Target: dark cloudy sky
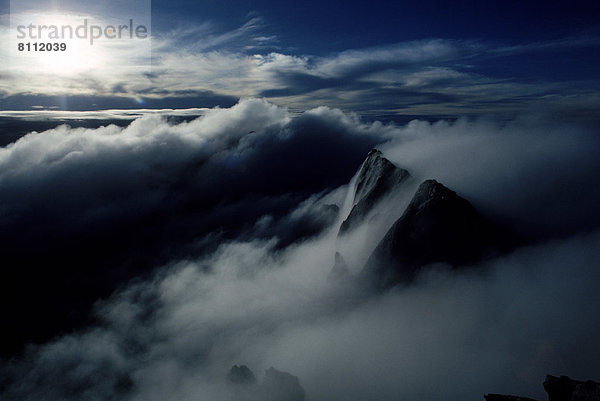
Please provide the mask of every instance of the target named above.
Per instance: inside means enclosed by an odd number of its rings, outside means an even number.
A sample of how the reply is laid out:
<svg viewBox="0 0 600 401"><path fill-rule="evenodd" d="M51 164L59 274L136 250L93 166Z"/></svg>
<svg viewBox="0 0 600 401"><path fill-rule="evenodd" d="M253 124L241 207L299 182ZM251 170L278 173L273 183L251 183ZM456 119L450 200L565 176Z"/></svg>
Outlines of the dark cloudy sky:
<svg viewBox="0 0 600 401"><path fill-rule="evenodd" d="M333 106L371 116L419 115L450 116L496 112L513 113L524 108L559 110L592 119L598 105L600 30L598 25L599 7L596 2L472 1L441 2L437 1L400 2L322 1L283 2L279 1L154 1L151 5L152 68L124 69L135 49L130 46L110 49L111 58L96 46L87 59L96 58L93 68L76 70L75 62L60 65L62 69L29 68L3 69L0 90L0 109L58 108L71 110L232 106L239 97L264 97L278 104L301 110L321 105ZM26 0L30 4L58 13L82 2ZM3 0L1 9L4 35L8 35L9 3ZM142 7L131 11L131 18L139 17ZM103 10L94 7L95 17L101 20Z"/></svg>

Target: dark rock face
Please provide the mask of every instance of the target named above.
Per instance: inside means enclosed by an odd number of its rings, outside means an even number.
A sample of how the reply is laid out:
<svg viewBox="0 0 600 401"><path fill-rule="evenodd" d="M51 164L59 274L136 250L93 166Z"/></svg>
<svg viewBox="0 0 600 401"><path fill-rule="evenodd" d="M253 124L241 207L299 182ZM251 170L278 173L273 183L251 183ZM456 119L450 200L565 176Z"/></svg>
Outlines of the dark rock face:
<svg viewBox="0 0 600 401"><path fill-rule="evenodd" d="M261 401L305 401L305 391L300 385L298 378L288 373L279 371L273 368L269 368L266 372L265 378L262 384L261 394L262 393Z"/></svg>
<svg viewBox="0 0 600 401"><path fill-rule="evenodd" d="M301 386L298 378L286 372L279 371L273 368L266 370L264 379L259 385L252 371L245 365L234 365L231 369L227 376L227 381L230 385L231 395L231 400L240 401L304 401L306 397L304 389Z"/></svg>
<svg viewBox="0 0 600 401"><path fill-rule="evenodd" d="M231 369L227 376L228 382L240 385L245 385L256 384L257 380L252 371L245 365L237 366L239 365L234 365Z"/></svg>
<svg viewBox="0 0 600 401"><path fill-rule="evenodd" d="M597 383L590 380L584 382L571 379L566 376L557 377L548 375L543 384L544 388L548 394L549 401L600 401L600 383Z"/></svg>
<svg viewBox="0 0 600 401"><path fill-rule="evenodd" d="M537 400L529 398L517 396L510 395L492 394L486 394L488 395L484 395L485 400L488 401L537 401Z"/></svg>
<svg viewBox="0 0 600 401"><path fill-rule="evenodd" d="M362 274L378 288L388 287L401 283L407 283L413 280L421 267L434 263L444 263L456 267L471 264L489 254L493 254L500 248L499 244L503 242L502 235L467 201L435 180L427 180L421 184L403 215L395 222L369 258L363 270Z"/></svg>
<svg viewBox="0 0 600 401"><path fill-rule="evenodd" d="M327 278L328 282L337 282L345 280L350 278L350 273L346 263L344 259L340 253L336 251L334 261L334 265L331 270Z"/></svg>
<svg viewBox="0 0 600 401"><path fill-rule="evenodd" d="M354 205L350 213L340 227L339 234L341 235L349 231L357 226L380 200L390 193L394 188L410 176L408 171L397 167L383 156L380 151L373 149L369 153L361 167L357 178L356 187L353 203Z"/></svg>

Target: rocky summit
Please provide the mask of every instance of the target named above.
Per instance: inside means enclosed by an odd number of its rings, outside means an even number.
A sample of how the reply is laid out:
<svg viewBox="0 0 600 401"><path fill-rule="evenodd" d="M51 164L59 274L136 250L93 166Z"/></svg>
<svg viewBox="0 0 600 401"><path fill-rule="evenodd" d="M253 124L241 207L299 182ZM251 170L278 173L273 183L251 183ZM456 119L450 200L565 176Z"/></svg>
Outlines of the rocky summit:
<svg viewBox="0 0 600 401"><path fill-rule="evenodd" d="M348 232L360 224L375 205L388 195L410 176L408 171L398 167L384 157L381 151L373 149L369 153L362 165L357 176L353 204L351 211L340 227L339 234L342 235Z"/></svg>
<svg viewBox="0 0 600 401"><path fill-rule="evenodd" d="M468 265L476 262L488 254L492 254L502 247L498 245L503 242L502 235L466 200L435 180L427 180L420 185L404 213L392 226L370 256L361 274L377 287L382 288L412 281L422 267L436 263L443 263L455 267Z"/></svg>

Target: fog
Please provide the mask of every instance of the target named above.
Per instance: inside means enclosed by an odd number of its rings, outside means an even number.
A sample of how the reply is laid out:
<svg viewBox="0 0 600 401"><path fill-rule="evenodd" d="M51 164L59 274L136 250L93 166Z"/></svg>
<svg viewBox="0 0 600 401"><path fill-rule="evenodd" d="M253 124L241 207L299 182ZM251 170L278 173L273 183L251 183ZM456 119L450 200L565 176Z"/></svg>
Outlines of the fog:
<svg viewBox="0 0 600 401"><path fill-rule="evenodd" d="M36 250L47 242L63 251L81 231L117 256L98 262L98 270L113 262L120 268L140 252L150 256L136 260L146 266L142 274L108 276L112 295L99 295L92 310L96 319L29 347L24 355L2 360L1 398L27 400L231 400L237 395L225 378L232 365L246 364L259 379L270 366L298 377L308 400L482 399L483 393L506 393L545 399L541 384L546 374L567 375L580 379L600 379L600 322L598 284L600 277L600 218L595 207L600 199L594 176L598 170L598 134L576 124L555 125L539 116L526 116L507 123L483 119L433 123L414 121L405 126L364 123L335 109L319 108L294 118L285 110L258 100L246 100L230 109L216 109L191 122L172 126L156 116L144 117L126 128L72 129L65 126L47 132L31 134L0 151L0 180L3 229L46 224L55 234L49 237L12 233L11 244ZM421 179L435 178L469 200L486 215L526 238L525 245L464 272L440 264L425 268L415 283L382 292L368 291L356 281L362 266L385 232L402 213ZM351 205L355 174L371 146L378 146L391 161L409 170L413 178L378 205L360 227L341 238L336 234ZM25 319L37 319L36 308L63 296L49 288L42 293L23 292L34 299L30 307L14 308ZM136 252L125 251L94 231L115 230L126 223L133 227L117 240L136 244ZM67 278L74 268L63 269L62 258L47 252L51 257L45 267ZM342 253L350 274L331 278L335 252ZM29 275L18 280L37 290L40 270L25 260ZM332 218L322 207L336 204L341 212ZM76 255L83 266L91 255L81 252ZM230 217L231 225L206 223ZM308 231L296 227L307 221L315 222ZM200 201L205 208L180 207ZM150 211L170 210L158 219ZM10 262L17 267L19 259L14 253ZM286 238L288 232L309 233Z"/></svg>
<svg viewBox="0 0 600 401"><path fill-rule="evenodd" d="M461 119L453 123L442 121L433 124L416 120L401 128L399 134L382 148L391 160L419 174L423 178L435 177L471 201L480 208L517 227L526 234L532 236L545 235L549 236L569 234L584 227L592 229L600 223L600 216L593 211L600 196L600 189L594 184L595 173L600 167L598 152L600 148L600 135L591 129L554 120L551 116L531 114L506 122L499 122L484 118L473 120Z"/></svg>

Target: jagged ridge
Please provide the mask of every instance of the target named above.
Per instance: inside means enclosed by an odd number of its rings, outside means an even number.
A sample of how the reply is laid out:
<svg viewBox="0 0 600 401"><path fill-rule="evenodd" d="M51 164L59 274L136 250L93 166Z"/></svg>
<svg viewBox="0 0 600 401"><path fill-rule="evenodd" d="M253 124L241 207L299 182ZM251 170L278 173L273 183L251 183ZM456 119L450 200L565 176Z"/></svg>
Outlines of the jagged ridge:
<svg viewBox="0 0 600 401"><path fill-rule="evenodd" d="M434 180L427 180L420 185L409 205L403 214L392 226L369 258L361 275L373 283L376 287L383 288L412 281L420 268L431 263L444 263L454 266L460 266L476 262L488 253L492 253L495 246L502 242L501 236L489 222L467 201L448 188Z"/></svg>
<svg viewBox="0 0 600 401"><path fill-rule="evenodd" d="M383 156L381 151L374 149L369 152L366 159L361 166L357 179L352 210L342 224L339 231L340 235L344 234L356 227L381 199L393 191L396 187L410 176L408 171L396 166Z"/></svg>

